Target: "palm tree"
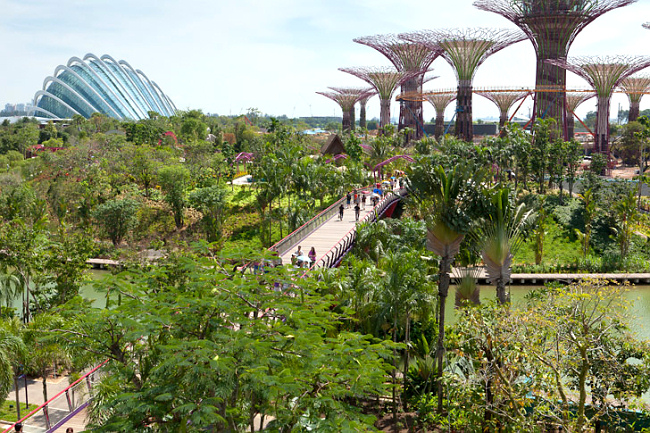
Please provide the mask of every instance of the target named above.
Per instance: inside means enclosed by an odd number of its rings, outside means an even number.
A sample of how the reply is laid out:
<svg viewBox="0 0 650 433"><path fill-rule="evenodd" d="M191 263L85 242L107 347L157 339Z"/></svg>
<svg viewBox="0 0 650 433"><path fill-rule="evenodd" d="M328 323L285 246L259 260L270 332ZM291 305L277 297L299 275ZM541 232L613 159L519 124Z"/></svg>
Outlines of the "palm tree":
<svg viewBox="0 0 650 433"><path fill-rule="evenodd" d="M355 254L359 257L371 260L377 264L387 248L388 238L388 223L384 219L371 223L361 223L357 228L357 232L355 240Z"/></svg>
<svg viewBox="0 0 650 433"><path fill-rule="evenodd" d="M613 209L616 216L616 224L613 228L615 232L620 251L621 259L625 260L628 255L631 242L637 222L640 216L640 212L637 203L636 192L631 188L622 198L613 204Z"/></svg>
<svg viewBox="0 0 650 433"><path fill-rule="evenodd" d="M13 366L18 364L18 361L21 361L25 352L25 347L23 341L16 333L12 332L12 326L4 326L7 325L13 325L11 321L7 323L3 322L0 328L0 403L4 402L5 398L11 390L14 383L14 371ZM18 322L14 320L13 323Z"/></svg>
<svg viewBox="0 0 650 433"><path fill-rule="evenodd" d="M445 309L450 283L450 275L451 266L469 227L471 208L477 203L472 199L473 192L479 190L484 173L471 166L459 165L450 170L446 170L440 165L432 167L426 164L412 166L412 173L409 177L409 188L420 203L421 207L428 208L430 216L427 221L427 248L440 257L438 277L439 281L438 285L439 309L438 313L439 323L437 350L437 376L438 412L442 412L443 407L442 390L443 356L444 352L445 324Z"/></svg>
<svg viewBox="0 0 650 433"><path fill-rule="evenodd" d="M408 348L410 344L410 326L412 317L419 311L421 316L427 316L428 308L431 303L423 260L419 257L417 252L410 252L389 252L380 259L379 266L383 273L377 298L379 323L390 325L393 342L398 343L398 334L401 328L406 346L404 364L404 377L406 382L409 363L408 354ZM398 360L395 348L393 350L394 363L393 376L393 416L396 424L397 411L396 390L395 385Z"/></svg>
<svg viewBox="0 0 650 433"><path fill-rule="evenodd" d="M496 284L497 299L500 304L510 303L510 297L506 290L506 285L510 280L512 259L523 242L522 233L532 221L532 210L527 209L523 203L515 208L509 188L497 189L491 198L492 207L489 217L482 229L477 231L478 241L490 283Z"/></svg>

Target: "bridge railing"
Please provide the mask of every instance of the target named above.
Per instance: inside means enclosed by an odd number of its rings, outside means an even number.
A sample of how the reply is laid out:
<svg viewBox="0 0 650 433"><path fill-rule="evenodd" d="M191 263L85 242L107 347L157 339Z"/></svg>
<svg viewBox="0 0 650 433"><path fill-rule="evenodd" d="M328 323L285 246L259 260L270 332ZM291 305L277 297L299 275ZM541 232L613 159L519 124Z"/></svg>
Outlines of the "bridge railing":
<svg viewBox="0 0 650 433"><path fill-rule="evenodd" d="M14 426L19 422L23 424L23 432L28 433L54 432L61 427L73 417L88 406L93 394L93 387L97 382L101 373L101 369L108 361L104 361L63 390L35 409L3 431L3 433L9 433L14 431Z"/></svg>
<svg viewBox="0 0 650 433"><path fill-rule="evenodd" d="M357 227L355 226L338 241L336 245L332 248L312 265L310 270L323 267L327 268L337 266L344 256L352 247L356 238ZM406 191L405 189L400 189L393 192L388 192L385 196L375 207L372 212L365 215L358 223L373 222L380 218L391 205L402 198Z"/></svg>
<svg viewBox="0 0 650 433"><path fill-rule="evenodd" d="M301 242L306 237L334 216L338 214L338 209L340 205L346 201L346 197L343 197L327 208L303 225L269 248L270 251L274 251L278 253L278 256L282 256ZM361 190L371 189L373 187L370 186L358 189Z"/></svg>

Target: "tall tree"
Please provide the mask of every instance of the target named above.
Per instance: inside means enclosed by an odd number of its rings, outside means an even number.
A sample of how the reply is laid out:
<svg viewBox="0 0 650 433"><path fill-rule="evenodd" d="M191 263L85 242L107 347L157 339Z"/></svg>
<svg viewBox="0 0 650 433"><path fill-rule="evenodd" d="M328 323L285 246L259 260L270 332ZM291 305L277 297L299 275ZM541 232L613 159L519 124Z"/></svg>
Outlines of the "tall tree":
<svg viewBox="0 0 650 433"><path fill-rule="evenodd" d="M428 210L427 227L427 248L440 257L438 277L438 291L439 305L438 316L437 369L438 412L443 412L443 363L445 331L445 308L449 290L451 265L460 249L460 245L469 229L472 216L472 208L478 204L474 199L483 179L483 173L468 165L461 165L447 170L441 165L433 167L423 164L417 164L411 168L409 175L409 188L422 208Z"/></svg>
<svg viewBox="0 0 650 433"><path fill-rule="evenodd" d="M178 230L183 227L183 214L186 203L186 191L190 177L189 170L181 165L163 167L159 170L158 177L161 188L165 194L165 201L171 206L174 217L175 224Z"/></svg>

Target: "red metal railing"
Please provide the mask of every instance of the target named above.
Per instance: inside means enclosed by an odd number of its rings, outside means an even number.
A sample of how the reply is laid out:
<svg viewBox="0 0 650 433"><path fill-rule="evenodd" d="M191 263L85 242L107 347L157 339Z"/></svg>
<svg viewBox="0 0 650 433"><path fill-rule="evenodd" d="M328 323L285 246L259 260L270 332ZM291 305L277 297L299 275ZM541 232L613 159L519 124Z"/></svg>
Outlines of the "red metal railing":
<svg viewBox="0 0 650 433"><path fill-rule="evenodd" d="M92 377L109 361L106 360L85 374L66 388L35 409L3 431L3 433L8 433L14 430L14 426L18 423L23 423L23 432L28 433L33 432L54 432L87 406L92 398ZM84 386L85 384L87 393L85 401L77 401L75 391ZM64 407L55 407L53 406L65 397L65 401L61 405ZM49 408L56 409L56 415L50 414Z"/></svg>
<svg viewBox="0 0 650 433"><path fill-rule="evenodd" d="M298 244L302 240L332 217L338 213L338 206L346 201L346 197L343 197L297 229L269 248L270 251L274 251L278 253L278 256L281 256ZM372 189L372 185L362 188L358 190Z"/></svg>

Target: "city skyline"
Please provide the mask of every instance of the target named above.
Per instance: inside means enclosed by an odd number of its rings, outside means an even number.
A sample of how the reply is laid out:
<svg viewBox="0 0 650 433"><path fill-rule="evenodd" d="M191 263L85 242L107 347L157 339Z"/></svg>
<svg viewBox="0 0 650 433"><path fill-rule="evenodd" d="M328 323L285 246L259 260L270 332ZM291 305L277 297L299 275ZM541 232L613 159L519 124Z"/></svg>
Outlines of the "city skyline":
<svg viewBox="0 0 650 433"><path fill-rule="evenodd" d="M0 35L7 43L0 47L1 58L10 59L0 71L0 105L30 102L36 92L42 89L44 79L72 56L82 57L89 52L99 55L106 53L138 65L173 99L179 109L196 109L224 115L238 115L253 107L270 115L305 116L341 116L339 105L315 93L331 86L364 86L362 81L338 71L338 67L389 66L388 61L379 52L351 41L356 37L439 28L468 27L517 28L504 18L476 9L472 0L450 3L407 0L398 7L388 0L347 2L342 0L307 2L281 0L270 2L244 0L233 4L221 1L195 0L183 3L173 0L150 2L64 0L55 4L34 0L3 0L5 13L0 18ZM650 4L638 3L604 14L577 37L569 55L623 54L650 55L650 48L644 43L650 32L640 26L650 18ZM525 40L489 58L477 71L475 88L534 87L535 57L532 44ZM425 85L425 90L456 88L455 74L442 58L432 64L437 79ZM489 101L477 95L474 104L475 118L498 117L498 109ZM626 95L618 94L612 99L613 118L620 103L624 111L629 106ZM583 79L568 73L568 88L589 88ZM368 102L368 118L379 117L379 100L375 97ZM589 101L580 107L578 114L595 111L595 102ZM433 107L425 102L424 116L427 121L436 115ZM533 103L529 97L517 116L527 116ZM650 98L643 98L641 109L650 108ZM448 119L454 111L452 103L446 113ZM393 103L393 118L398 111L397 103ZM422 14L411 14L415 7Z"/></svg>

